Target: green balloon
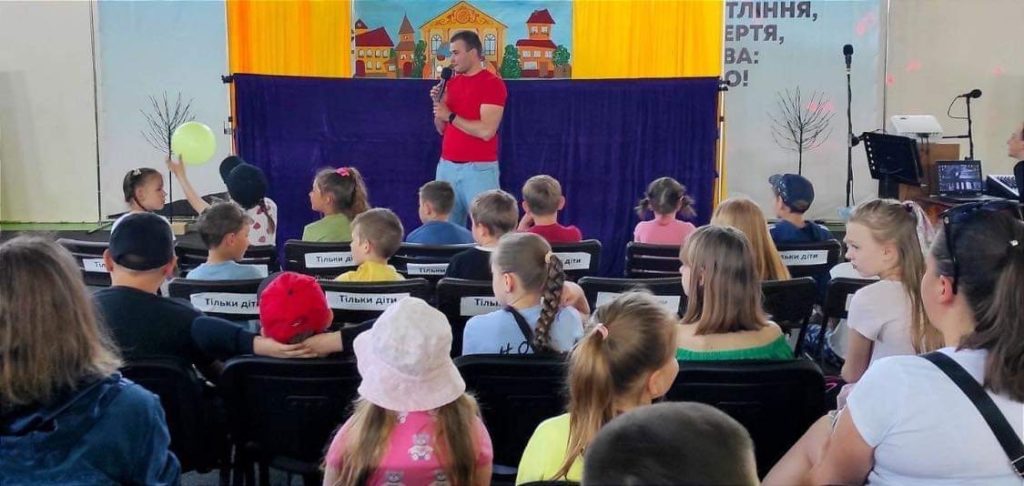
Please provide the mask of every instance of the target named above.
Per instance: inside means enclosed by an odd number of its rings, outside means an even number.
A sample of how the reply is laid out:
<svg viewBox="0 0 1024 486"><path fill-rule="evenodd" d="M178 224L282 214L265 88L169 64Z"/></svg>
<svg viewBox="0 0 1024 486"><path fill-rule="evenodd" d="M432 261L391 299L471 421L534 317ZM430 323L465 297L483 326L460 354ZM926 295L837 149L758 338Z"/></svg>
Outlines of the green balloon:
<svg viewBox="0 0 1024 486"><path fill-rule="evenodd" d="M171 145L172 151L180 155L184 163L190 165L199 165L211 160L216 150L216 141L212 130L206 125L202 123L191 121L182 124L176 128L171 137Z"/></svg>

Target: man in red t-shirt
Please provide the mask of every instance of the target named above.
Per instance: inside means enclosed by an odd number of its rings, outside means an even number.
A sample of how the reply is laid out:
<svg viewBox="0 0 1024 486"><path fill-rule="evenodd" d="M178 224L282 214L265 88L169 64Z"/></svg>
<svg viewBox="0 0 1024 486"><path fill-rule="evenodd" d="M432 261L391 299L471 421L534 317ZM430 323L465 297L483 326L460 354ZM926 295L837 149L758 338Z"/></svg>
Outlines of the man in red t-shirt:
<svg viewBox="0 0 1024 486"><path fill-rule="evenodd" d="M449 222L465 226L469 206L475 196L484 191L499 188L498 152L498 128L503 114L507 93L504 83L500 78L483 67L482 45L477 34L470 31L463 31L452 36L450 44L452 65L455 75L448 82L442 99L438 100L439 85L431 89L435 128L443 136L441 157L436 172L436 179L450 182L455 192L455 205L449 216Z"/></svg>

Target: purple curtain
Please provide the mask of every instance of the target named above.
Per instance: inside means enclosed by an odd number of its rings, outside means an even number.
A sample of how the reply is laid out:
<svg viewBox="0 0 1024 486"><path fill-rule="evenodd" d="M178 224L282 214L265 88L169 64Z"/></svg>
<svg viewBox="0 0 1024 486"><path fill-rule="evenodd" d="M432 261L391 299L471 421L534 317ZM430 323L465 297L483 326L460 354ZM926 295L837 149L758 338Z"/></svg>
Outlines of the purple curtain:
<svg viewBox="0 0 1024 486"><path fill-rule="evenodd" d="M696 202L698 224L710 219L714 181L718 79L712 78L677 79L506 81L509 97L500 131L501 187L520 199L522 183L533 174L548 174L560 180L568 202L559 222L579 226L585 238L598 238L603 244L602 275L622 276L626 245L639 218L632 210L649 181L668 174L686 185ZM326 166L355 165L365 176L372 206L392 208L400 217L408 232L418 226L417 189L434 177L441 141L433 127L429 91L434 81L309 78L235 74L238 155L265 170L270 183L269 195L279 206L278 246L290 238L300 238L303 226L319 217L310 208L307 196L316 170Z"/></svg>

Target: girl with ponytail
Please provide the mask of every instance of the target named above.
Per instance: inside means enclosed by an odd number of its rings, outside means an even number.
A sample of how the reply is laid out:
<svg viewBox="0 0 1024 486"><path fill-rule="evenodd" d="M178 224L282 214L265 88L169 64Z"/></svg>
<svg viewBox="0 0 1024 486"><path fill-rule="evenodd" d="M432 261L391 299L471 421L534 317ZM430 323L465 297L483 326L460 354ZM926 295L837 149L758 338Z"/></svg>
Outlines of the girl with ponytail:
<svg viewBox="0 0 1024 486"><path fill-rule="evenodd" d="M496 298L503 309L471 318L466 325L463 336L463 354L524 354L567 353L583 334L582 318L579 311L572 307L561 308L565 276L561 261L552 253L550 245L541 237L531 233L508 233L501 238L491 257L492 287Z"/></svg>
<svg viewBox="0 0 1024 486"><path fill-rule="evenodd" d="M325 242L348 242L352 241L351 226L355 217L371 208L368 198L368 192L362 174L354 167L326 168L319 171L314 179L309 196L312 210L323 214L322 218L305 226L302 241Z"/></svg>
<svg viewBox="0 0 1024 486"><path fill-rule="evenodd" d="M639 243L663 245L681 246L696 229L692 223L677 219L678 214L691 219L696 215L693 207L694 201L687 193L686 187L671 177L661 177L651 182L648 187L644 198L640 200L636 208L637 213L642 220L648 211L654 212L654 219L640 222L634 229L634 241Z"/></svg>
<svg viewBox="0 0 1024 486"><path fill-rule="evenodd" d="M526 448L519 465L516 483L552 480L581 481L583 454L600 429L615 417L634 408L649 404L666 393L673 383L678 372L678 363L675 358L675 318L649 294L642 292L629 292L598 308L592 319L590 330L571 353L567 382L569 395L568 413L546 420L537 427Z"/></svg>

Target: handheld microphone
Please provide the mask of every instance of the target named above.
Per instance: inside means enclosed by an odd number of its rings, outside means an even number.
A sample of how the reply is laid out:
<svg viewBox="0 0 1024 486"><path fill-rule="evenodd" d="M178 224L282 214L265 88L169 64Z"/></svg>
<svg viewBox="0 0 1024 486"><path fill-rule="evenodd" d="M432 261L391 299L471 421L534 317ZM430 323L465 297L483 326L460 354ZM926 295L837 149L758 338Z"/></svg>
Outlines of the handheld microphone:
<svg viewBox="0 0 1024 486"><path fill-rule="evenodd" d="M973 90L967 93L961 94L956 97L959 98L969 98L976 99L981 97L983 92L979 89L973 89Z"/></svg>
<svg viewBox="0 0 1024 486"><path fill-rule="evenodd" d="M847 44L843 46L843 52L845 59L845 63L847 72L849 72L851 68L852 56L854 52L853 46L851 44Z"/></svg>
<svg viewBox="0 0 1024 486"><path fill-rule="evenodd" d="M444 67L441 72L441 80L439 84L439 90L437 98L437 102L444 98L443 97L446 87L447 83L453 75L453 71L451 67Z"/></svg>

